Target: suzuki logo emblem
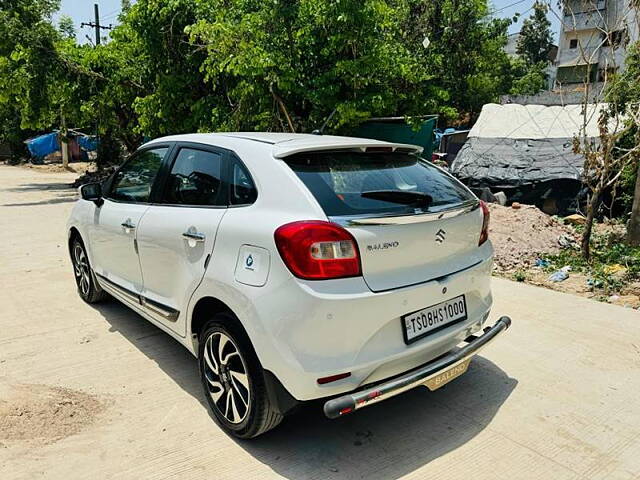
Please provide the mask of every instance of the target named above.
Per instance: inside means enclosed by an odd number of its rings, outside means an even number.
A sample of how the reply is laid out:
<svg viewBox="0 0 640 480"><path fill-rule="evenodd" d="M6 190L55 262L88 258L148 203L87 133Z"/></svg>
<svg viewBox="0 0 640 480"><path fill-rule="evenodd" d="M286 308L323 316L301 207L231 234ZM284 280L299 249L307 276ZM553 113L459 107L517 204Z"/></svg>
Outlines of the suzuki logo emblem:
<svg viewBox="0 0 640 480"><path fill-rule="evenodd" d="M435 236L435 241L438 243L443 243L446 237L446 231L442 230L444 229L439 229Z"/></svg>

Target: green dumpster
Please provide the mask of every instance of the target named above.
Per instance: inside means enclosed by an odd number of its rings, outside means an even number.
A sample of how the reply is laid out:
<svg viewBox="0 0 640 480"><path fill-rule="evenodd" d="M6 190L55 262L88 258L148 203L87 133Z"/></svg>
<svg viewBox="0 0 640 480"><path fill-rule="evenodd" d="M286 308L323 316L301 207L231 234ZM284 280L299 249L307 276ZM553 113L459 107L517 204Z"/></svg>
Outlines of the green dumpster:
<svg viewBox="0 0 640 480"><path fill-rule="evenodd" d="M416 131L412 126L407 124L404 117L396 117L374 118L366 121L358 126L353 132L353 136L421 146L424 150L422 156L427 159L431 159L431 155L433 151L434 136L433 133L437 120L437 115L430 115L423 117L419 127Z"/></svg>

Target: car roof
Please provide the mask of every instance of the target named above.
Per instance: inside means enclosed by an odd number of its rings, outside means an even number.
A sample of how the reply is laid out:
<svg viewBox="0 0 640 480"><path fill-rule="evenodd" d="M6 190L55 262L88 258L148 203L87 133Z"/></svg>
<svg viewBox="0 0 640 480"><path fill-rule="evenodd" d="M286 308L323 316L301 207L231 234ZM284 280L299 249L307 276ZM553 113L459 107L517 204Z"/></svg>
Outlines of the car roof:
<svg viewBox="0 0 640 480"><path fill-rule="evenodd" d="M395 151L400 151L414 153L421 153L423 148L415 145L401 144L377 140L352 137L326 135L268 132L222 132L220 133L186 134L159 138L151 141L145 145L169 141L174 142L192 142L232 149L234 144L238 145L254 142L270 147L275 158L283 158L298 153L314 151L341 149L359 149L363 151L369 147L390 147Z"/></svg>

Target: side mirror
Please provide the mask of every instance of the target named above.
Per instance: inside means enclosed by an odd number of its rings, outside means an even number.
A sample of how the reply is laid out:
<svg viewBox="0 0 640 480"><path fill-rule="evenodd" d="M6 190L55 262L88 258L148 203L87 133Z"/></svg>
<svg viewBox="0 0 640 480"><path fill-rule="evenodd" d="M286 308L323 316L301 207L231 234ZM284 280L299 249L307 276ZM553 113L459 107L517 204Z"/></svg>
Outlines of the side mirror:
<svg viewBox="0 0 640 480"><path fill-rule="evenodd" d="M80 194L81 198L88 201L92 201L99 207L103 204L102 193L102 189L101 184L96 182L97 183L90 183L80 186Z"/></svg>

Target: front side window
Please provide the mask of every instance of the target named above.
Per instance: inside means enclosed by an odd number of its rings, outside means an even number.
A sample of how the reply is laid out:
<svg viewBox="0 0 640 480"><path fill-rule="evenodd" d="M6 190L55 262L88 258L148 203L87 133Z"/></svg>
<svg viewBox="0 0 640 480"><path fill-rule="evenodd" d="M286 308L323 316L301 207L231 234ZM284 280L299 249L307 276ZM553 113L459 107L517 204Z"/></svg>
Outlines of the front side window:
<svg viewBox="0 0 640 480"><path fill-rule="evenodd" d="M438 211L459 205L474 198L470 192L456 180L425 161L413 155L397 153L319 152L305 154L299 154L284 159L315 197L318 202L328 216L379 214L404 215Z"/></svg>
<svg viewBox="0 0 640 480"><path fill-rule="evenodd" d="M223 195L223 182L221 181L222 157L221 153L186 148L182 148L179 152L172 167L167 183L162 202L175 205L210 206L226 205Z"/></svg>
<svg viewBox="0 0 640 480"><path fill-rule="evenodd" d="M109 198L119 201L142 203L148 202L152 187L161 165L162 161L169 148L158 148L144 151L137 154L128 161L116 174L112 183L111 191Z"/></svg>

